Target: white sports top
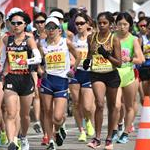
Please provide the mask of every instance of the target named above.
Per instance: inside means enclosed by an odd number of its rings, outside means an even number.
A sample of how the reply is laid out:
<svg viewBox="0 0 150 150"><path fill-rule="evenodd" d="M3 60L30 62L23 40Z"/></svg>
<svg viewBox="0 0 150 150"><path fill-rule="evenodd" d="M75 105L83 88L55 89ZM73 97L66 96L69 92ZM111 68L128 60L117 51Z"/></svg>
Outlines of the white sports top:
<svg viewBox="0 0 150 150"><path fill-rule="evenodd" d="M87 40L88 39L84 40L79 39L78 34L76 34L73 38L73 45L75 46L76 50L80 52L81 58L80 64L78 65L77 69L84 70L83 67L83 62L87 57L88 49L88 45Z"/></svg>
<svg viewBox="0 0 150 150"><path fill-rule="evenodd" d="M62 38L61 36L61 38L57 45L48 45L46 40L45 39L41 40L41 45L43 49L45 61L45 69L47 73L48 74L62 77L63 78L68 78L66 74L67 74L70 69L70 57L68 48L66 40L66 38Z"/></svg>

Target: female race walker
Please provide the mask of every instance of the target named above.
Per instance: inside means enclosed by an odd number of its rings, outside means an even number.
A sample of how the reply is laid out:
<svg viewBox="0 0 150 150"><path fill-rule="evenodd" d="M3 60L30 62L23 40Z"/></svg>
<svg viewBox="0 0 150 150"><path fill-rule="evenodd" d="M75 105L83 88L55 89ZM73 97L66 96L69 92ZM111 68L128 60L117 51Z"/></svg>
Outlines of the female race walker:
<svg viewBox="0 0 150 150"><path fill-rule="evenodd" d="M34 39L26 35L25 30L26 26L30 23L30 20L29 15L23 12L18 12L13 14L12 14L9 19L12 27L13 35L12 35L5 37L3 41L6 47L6 59L4 73L5 77L4 84L4 99L6 107L7 115L6 122L6 126L7 136L9 141L8 150L14 150L18 148L17 143L14 142L16 128L15 124L15 120L17 111L17 105L18 97L20 100L21 110L21 133L22 131L21 144L22 150L29 150L29 144L27 139L26 136L30 122L29 112L30 110L30 106L32 102L34 89L34 84L32 76L30 72L29 65L37 64L41 62L41 56L39 51L37 48L36 43ZM34 57L30 58L32 54Z"/></svg>

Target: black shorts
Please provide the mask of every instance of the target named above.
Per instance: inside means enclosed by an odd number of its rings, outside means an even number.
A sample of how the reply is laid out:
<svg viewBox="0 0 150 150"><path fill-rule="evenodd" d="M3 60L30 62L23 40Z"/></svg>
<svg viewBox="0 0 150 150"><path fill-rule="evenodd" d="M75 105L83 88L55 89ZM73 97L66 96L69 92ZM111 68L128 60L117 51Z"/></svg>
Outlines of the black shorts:
<svg viewBox="0 0 150 150"><path fill-rule="evenodd" d="M117 70L114 70L114 71L107 73L103 73L91 72L91 82L93 83L99 81L103 82L106 86L113 88L118 88L120 86L120 82L121 82L119 74Z"/></svg>
<svg viewBox="0 0 150 150"><path fill-rule="evenodd" d="M4 88L2 89L7 89L11 90L15 92L20 96L25 96L30 94L34 92L34 81L31 74L20 75L18 74L7 74L4 79Z"/></svg>
<svg viewBox="0 0 150 150"><path fill-rule="evenodd" d="M141 66L143 67L139 68L139 76L142 81L145 81L150 80L150 67L146 66Z"/></svg>

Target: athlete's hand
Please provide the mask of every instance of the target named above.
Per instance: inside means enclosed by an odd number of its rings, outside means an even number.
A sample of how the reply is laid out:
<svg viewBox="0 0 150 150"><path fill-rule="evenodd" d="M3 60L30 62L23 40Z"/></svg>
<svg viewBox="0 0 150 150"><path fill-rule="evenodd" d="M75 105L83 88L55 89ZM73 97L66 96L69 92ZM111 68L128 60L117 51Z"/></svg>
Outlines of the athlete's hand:
<svg viewBox="0 0 150 150"><path fill-rule="evenodd" d="M90 59L85 59L83 63L83 69L86 70L90 67Z"/></svg>
<svg viewBox="0 0 150 150"><path fill-rule="evenodd" d="M76 71L74 67L71 67L69 73L68 71L67 75L69 78L73 78L74 76Z"/></svg>
<svg viewBox="0 0 150 150"><path fill-rule="evenodd" d="M108 50L107 52L104 47L101 45L98 49L98 53L102 55L104 58L109 59L107 58L111 55Z"/></svg>
<svg viewBox="0 0 150 150"><path fill-rule="evenodd" d="M17 64L22 65L27 65L27 61L20 58L17 58L16 61Z"/></svg>

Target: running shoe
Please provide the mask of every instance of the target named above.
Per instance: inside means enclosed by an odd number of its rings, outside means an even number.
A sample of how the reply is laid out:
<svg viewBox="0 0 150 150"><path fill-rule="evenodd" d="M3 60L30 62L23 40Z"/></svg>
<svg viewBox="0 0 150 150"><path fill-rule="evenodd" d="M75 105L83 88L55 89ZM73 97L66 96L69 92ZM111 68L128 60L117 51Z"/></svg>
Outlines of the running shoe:
<svg viewBox="0 0 150 150"><path fill-rule="evenodd" d="M29 150L29 143L27 138L25 137L21 137L21 150Z"/></svg>
<svg viewBox="0 0 150 150"><path fill-rule="evenodd" d="M89 119L86 123L86 128L88 136L93 136L95 132L94 128L90 120Z"/></svg>
<svg viewBox="0 0 150 150"><path fill-rule="evenodd" d="M34 129L36 133L41 133L42 131L41 130L41 126L39 121L38 121L34 123L33 128Z"/></svg>
<svg viewBox="0 0 150 150"><path fill-rule="evenodd" d="M17 145L13 142L10 142L8 145L8 150L18 150L18 149Z"/></svg>
<svg viewBox="0 0 150 150"><path fill-rule="evenodd" d="M117 143L125 144L126 143L129 141L128 136L128 134L127 133L123 133L117 141Z"/></svg>
<svg viewBox="0 0 150 150"><path fill-rule="evenodd" d="M119 125L118 123L118 136L120 137L124 131L124 123L120 123Z"/></svg>
<svg viewBox="0 0 150 150"><path fill-rule="evenodd" d="M49 143L49 138L47 137L43 137L42 140L41 145L48 145Z"/></svg>
<svg viewBox="0 0 150 150"><path fill-rule="evenodd" d="M117 130L113 130L112 137L112 141L115 142L117 141L119 137L118 138Z"/></svg>
<svg viewBox="0 0 150 150"><path fill-rule="evenodd" d="M58 146L62 146L63 144L63 138L60 132L61 131L56 132L55 138L56 136L56 141L55 141L57 145Z"/></svg>
<svg viewBox="0 0 150 150"><path fill-rule="evenodd" d="M105 144L105 148L103 149L108 150L113 150L113 144L111 139L106 139Z"/></svg>
<svg viewBox="0 0 150 150"><path fill-rule="evenodd" d="M128 132L130 133L135 131L134 124L132 123L133 124L129 127Z"/></svg>
<svg viewBox="0 0 150 150"><path fill-rule="evenodd" d="M1 131L0 135L1 145L4 145L8 143L7 136L5 131Z"/></svg>
<svg viewBox="0 0 150 150"><path fill-rule="evenodd" d="M87 146L94 149L97 148L99 148L101 145L101 140L96 139L98 138L94 138L91 140L92 141L88 143Z"/></svg>
<svg viewBox="0 0 150 150"><path fill-rule="evenodd" d="M65 129L66 128L62 126L61 128L60 126L60 132L63 139L66 139L67 134Z"/></svg>
<svg viewBox="0 0 150 150"><path fill-rule="evenodd" d="M82 142L86 142L86 135L85 131L82 131L79 136L78 141Z"/></svg>
<svg viewBox="0 0 150 150"><path fill-rule="evenodd" d="M47 148L45 149L48 150L56 150L55 144L54 140L50 140L50 142Z"/></svg>
<svg viewBox="0 0 150 150"><path fill-rule="evenodd" d="M19 137L14 137L14 141L15 145L19 148L16 150L21 150L21 139L17 138Z"/></svg>

